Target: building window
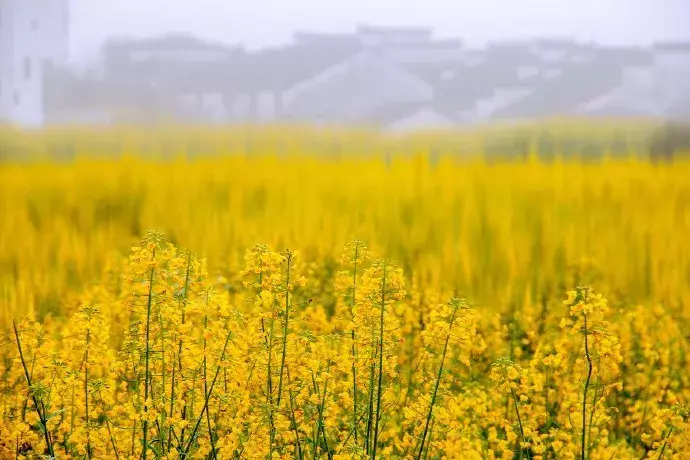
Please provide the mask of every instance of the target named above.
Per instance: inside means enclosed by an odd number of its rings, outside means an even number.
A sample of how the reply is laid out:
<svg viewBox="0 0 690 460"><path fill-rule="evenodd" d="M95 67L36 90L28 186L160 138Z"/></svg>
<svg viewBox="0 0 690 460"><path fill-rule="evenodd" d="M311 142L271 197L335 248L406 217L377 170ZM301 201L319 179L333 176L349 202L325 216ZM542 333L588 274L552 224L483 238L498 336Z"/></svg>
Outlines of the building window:
<svg viewBox="0 0 690 460"><path fill-rule="evenodd" d="M21 101L20 94L17 90L13 94L13 102L15 106L19 106Z"/></svg>
<svg viewBox="0 0 690 460"><path fill-rule="evenodd" d="M24 78L26 80L30 80L32 75L32 71L31 60L29 57L25 57L24 60L23 66Z"/></svg>

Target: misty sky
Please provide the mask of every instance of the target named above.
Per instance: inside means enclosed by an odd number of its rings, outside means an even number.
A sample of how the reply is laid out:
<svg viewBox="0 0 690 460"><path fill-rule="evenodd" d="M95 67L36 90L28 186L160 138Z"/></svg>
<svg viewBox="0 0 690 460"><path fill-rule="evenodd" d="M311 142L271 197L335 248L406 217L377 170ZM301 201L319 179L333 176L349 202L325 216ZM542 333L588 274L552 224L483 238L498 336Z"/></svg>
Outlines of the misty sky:
<svg viewBox="0 0 690 460"><path fill-rule="evenodd" d="M504 38L549 35L618 44L630 43L643 44L657 40L690 39L690 0L320 0L72 0L72 57L78 61L94 56L103 40L112 35L129 35L142 36L181 31L191 32L204 38L231 43L242 43L253 48L285 42L295 29L343 32L351 31L357 24L434 26L439 37L462 37L473 43Z"/></svg>

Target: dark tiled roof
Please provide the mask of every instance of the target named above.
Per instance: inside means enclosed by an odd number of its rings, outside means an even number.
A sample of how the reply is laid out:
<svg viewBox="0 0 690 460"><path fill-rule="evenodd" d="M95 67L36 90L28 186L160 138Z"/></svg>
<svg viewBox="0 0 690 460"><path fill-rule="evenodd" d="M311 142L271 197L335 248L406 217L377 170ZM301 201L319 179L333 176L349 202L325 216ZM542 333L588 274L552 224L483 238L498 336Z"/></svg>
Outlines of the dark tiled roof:
<svg viewBox="0 0 690 460"><path fill-rule="evenodd" d="M342 43L337 45L331 44L327 46L313 45L295 45L269 49L249 54L247 65L237 70L242 76L242 86L249 90L255 91L270 90L275 91L288 89L297 83L317 75L332 66L342 62L362 51L362 47L354 43Z"/></svg>
<svg viewBox="0 0 690 460"><path fill-rule="evenodd" d="M649 48L631 47L608 47L606 48L599 48L595 50L597 60L607 63L630 67L635 66L643 66L652 65L654 56L653 52Z"/></svg>
<svg viewBox="0 0 690 460"><path fill-rule="evenodd" d="M296 31L293 35L293 43L300 44L314 45L319 44L328 45L359 44L362 40L353 34L349 33L328 33L305 31Z"/></svg>
<svg viewBox="0 0 690 460"><path fill-rule="evenodd" d="M433 34L433 28L425 27L416 27L412 26L408 27L402 26L397 27L375 26L366 24L362 24L357 27L356 33L359 35L372 35L384 37L399 37L414 38L423 40L427 40L431 38Z"/></svg>
<svg viewBox="0 0 690 460"><path fill-rule="evenodd" d="M468 66L462 61L415 65L407 68L412 72L424 79L434 86L436 90L436 106L454 110L461 110L473 107L476 100L490 96L496 88L507 87L513 88L530 87L530 83L522 82L517 78L517 68L523 65L535 65L539 62L529 53L524 53L521 48L514 50L494 48L486 53L485 59L476 66ZM452 72L452 78L442 79L444 71Z"/></svg>
<svg viewBox="0 0 690 460"><path fill-rule="evenodd" d="M66 108L77 110L92 110L96 109L117 110L121 108L144 107L159 107L170 106L171 100L166 94L142 84L123 82L113 82L98 80L78 78L66 72L51 72L46 75L45 90L45 101L47 110L58 110Z"/></svg>
<svg viewBox="0 0 690 460"><path fill-rule="evenodd" d="M444 82L443 74L448 73L454 76L458 75L465 71L466 67L464 60L447 60L432 62L427 62L404 64L403 66L406 70L427 82L436 88Z"/></svg>
<svg viewBox="0 0 690 460"><path fill-rule="evenodd" d="M542 38L536 38L530 41L529 43L542 49L553 49L576 50L581 49L588 46L584 44L571 39L566 38L548 37Z"/></svg>
<svg viewBox="0 0 690 460"><path fill-rule="evenodd" d="M340 42L324 44L303 44L282 46L249 53L242 50L227 49L227 57L218 61L187 64L173 61L131 62L115 58L107 61L110 78L129 82L152 81L159 85L180 91L218 91L230 93L285 90L297 83L318 74L331 66L343 61L361 51L363 47L355 42ZM147 49L145 45L140 46L136 45L133 49L128 45L117 45L113 50ZM188 41L185 39L174 43L188 44L190 48L201 43L195 40Z"/></svg>
<svg viewBox="0 0 690 460"><path fill-rule="evenodd" d="M176 91L187 92L204 91L208 92L232 90L241 90L243 83L243 70L249 61L247 53L239 52L230 55L225 59L213 62L197 62L190 64L172 61L149 61L129 63L124 63L116 61L108 63L107 70L107 78L113 82L137 84L149 84Z"/></svg>
<svg viewBox="0 0 690 460"><path fill-rule="evenodd" d="M203 40L192 35L184 33L177 33L147 38L137 38L121 37L108 40L104 45L104 50L106 53L113 52L125 52L137 50L176 50L180 49L193 50L207 50L226 51L231 52L237 50L239 47Z"/></svg>
<svg viewBox="0 0 690 460"><path fill-rule="evenodd" d="M536 91L528 95L509 107L497 111L494 117L499 118L529 118L546 117L558 115L567 115L575 113L580 105L611 90L622 83L623 67L617 62L598 59L590 63L577 65L572 65L565 69L562 75L539 85Z"/></svg>
<svg viewBox="0 0 690 460"><path fill-rule="evenodd" d="M690 119L690 98L686 98L676 102L670 106L666 112L666 115L672 118L686 119Z"/></svg>
<svg viewBox="0 0 690 460"><path fill-rule="evenodd" d="M643 110L622 105L614 105L595 110L583 111L579 111L582 115L592 117L617 118L629 118L650 117L652 114Z"/></svg>
<svg viewBox="0 0 690 460"><path fill-rule="evenodd" d="M682 41L672 42L658 42L653 45L653 51L683 51L690 52L690 41Z"/></svg>
<svg viewBox="0 0 690 460"><path fill-rule="evenodd" d="M402 43L396 42L386 43L382 45L382 49L395 51L400 50L425 51L452 50L457 50L459 51L464 49L465 45L464 41L459 39L441 39L439 40L432 40L408 43L404 42Z"/></svg>

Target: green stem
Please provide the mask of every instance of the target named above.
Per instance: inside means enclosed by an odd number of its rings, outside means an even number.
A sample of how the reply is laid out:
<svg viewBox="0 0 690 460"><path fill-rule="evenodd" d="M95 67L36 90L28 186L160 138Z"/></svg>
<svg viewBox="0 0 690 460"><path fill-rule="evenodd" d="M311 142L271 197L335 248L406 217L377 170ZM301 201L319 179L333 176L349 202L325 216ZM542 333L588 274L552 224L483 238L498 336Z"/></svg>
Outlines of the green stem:
<svg viewBox="0 0 690 460"><path fill-rule="evenodd" d="M166 366L165 355L166 351L165 342L165 329L161 309L158 309L159 334L159 338L161 345L161 408L165 407L166 387ZM159 441L158 448L162 453L166 443L165 434L166 436L166 430L165 426L166 422L166 414L165 410L160 410L160 419L158 423L158 427L159 431L158 436Z"/></svg>
<svg viewBox="0 0 690 460"><path fill-rule="evenodd" d="M151 309L153 297L153 283L155 266L152 266L150 270L149 279L149 285L147 301L146 331L145 336L145 360L144 405L144 413L145 415L142 429L143 433L142 456L143 460L146 460L148 447L147 437L148 433L148 402L149 388L150 370L149 366L150 348L150 325ZM155 261L156 248L154 247L152 252L151 263Z"/></svg>
<svg viewBox="0 0 690 460"><path fill-rule="evenodd" d="M290 410L291 420L295 434L298 457L301 460L303 459L303 456L299 434L299 431L295 415L293 397L291 389L289 387L291 383L289 368L290 367L286 368L288 382L288 394L290 405Z"/></svg>
<svg viewBox="0 0 690 460"><path fill-rule="evenodd" d="M20 339L16 324L16 323L13 319L13 328L18 350L18 351L23 368L28 387L38 415L41 424L43 429L45 442L46 442L46 447L50 456L55 457L51 438L48 429L45 414L41 409L42 406L33 391L31 391L32 387L32 381L24 357Z"/></svg>
<svg viewBox="0 0 690 460"><path fill-rule="evenodd" d="M417 460L421 459L422 454L424 451L425 440L428 433L430 423L432 419L433 409L435 404L444 366L445 358L446 358L449 341L451 336L451 332L455 319L458 307L456 302L453 312L451 316L449 330L444 343L441 361L437 375L435 384L428 413L426 418L425 425L421 441L421 445L417 456Z"/></svg>
<svg viewBox="0 0 690 460"><path fill-rule="evenodd" d="M208 393L207 365L207 342L205 333L207 328L208 321L208 317L207 312L204 316L204 328L203 351L203 374L204 394ZM206 408L206 418L209 436L211 447L211 453L213 458L217 459L214 437L210 418L210 414L208 408ZM208 293L207 291L206 300L206 305L208 308Z"/></svg>
<svg viewBox="0 0 690 460"><path fill-rule="evenodd" d="M267 380L267 395L269 406L269 425L270 449L269 458L272 458L273 452L275 445L275 429L273 408L272 379L272 346L275 320L271 318L269 333L268 344Z"/></svg>
<svg viewBox="0 0 690 460"><path fill-rule="evenodd" d="M290 281L290 274L292 258L292 251L287 251L286 255L287 269L286 273L285 292L284 329L283 327L282 348L282 352L280 369L277 400L276 407L280 407L282 391L283 377L286 355L287 340L289 316L289 309L290 305L289 301L290 295L289 291Z"/></svg>
<svg viewBox="0 0 690 460"><path fill-rule="evenodd" d="M378 350L378 344L371 359L369 380L368 387L368 396L367 419L365 438L365 450L368 455L371 451L371 437L373 425L374 384L375 378L375 365L376 353Z"/></svg>
<svg viewBox="0 0 690 460"><path fill-rule="evenodd" d="M356 361L356 341L354 327L351 333L352 346L351 351L352 356L353 400L353 409L352 413L353 419L353 429L355 446L358 442L357 431L357 384ZM351 317L354 323L354 308L356 304L357 272L357 266L359 254L359 242L355 242L355 249L353 269L352 294L350 313Z"/></svg>
<svg viewBox="0 0 690 460"><path fill-rule="evenodd" d="M585 313L584 318L584 336L585 354L588 365L588 372L584 387L582 406L582 424L581 447L581 459L586 460L586 426L587 428L586 417L587 395L593 370L593 365L589 350L587 321L587 317Z"/></svg>
<svg viewBox="0 0 690 460"><path fill-rule="evenodd" d="M514 407L516 414L518 422L520 434L521 443L519 451L519 456L522 460L523 453L523 449L522 444L526 443L525 438L524 431L518 406L518 400L515 392L511 387L511 395L514 403ZM529 451L528 453L528 459L530 456Z"/></svg>
<svg viewBox="0 0 690 460"><path fill-rule="evenodd" d="M117 448L115 442L111 429L109 420L107 416L106 415L105 420L107 429L111 443L111 444L113 448L116 459L117 460L119 460L119 453Z"/></svg>
<svg viewBox="0 0 690 460"><path fill-rule="evenodd" d="M90 328L87 328L86 341L85 345L84 368L84 381L85 403L85 419L87 442L86 454L86 458L89 459L91 454L90 432L89 425L89 400L88 393L89 371L89 365L88 361L89 357L90 333Z"/></svg>
<svg viewBox="0 0 690 460"><path fill-rule="evenodd" d="M205 395L204 405L197 419L193 430L187 443L187 445L182 456L184 458L188 457L189 452L193 443L205 413L207 411L209 402L211 397L222 366L223 361L224 361L228 345L230 341L232 333L230 331L226 338L218 364L216 368L215 374L208 391Z"/></svg>
<svg viewBox="0 0 690 460"><path fill-rule="evenodd" d="M661 450L659 455L658 460L661 460L663 457L667 446L668 440L670 437L673 431L673 427L674 426L670 427L664 439L664 443Z"/></svg>
<svg viewBox="0 0 690 460"><path fill-rule="evenodd" d="M427 459L429 455L429 451L431 447L432 440L432 436L435 423L435 419L432 419L431 428L430 426L429 435L429 441L426 449L424 458L425 460Z"/></svg>
<svg viewBox="0 0 690 460"><path fill-rule="evenodd" d="M383 267L383 271L381 295L381 309L379 335L379 359L378 368L379 370L377 388L377 398L374 433L372 456L372 460L376 459L377 448L379 429L379 424L381 417L382 382L383 378L383 362L384 320L385 310L386 278L386 270L387 266L384 261Z"/></svg>
<svg viewBox="0 0 690 460"><path fill-rule="evenodd" d="M318 412L318 416L317 438L320 431L328 459L332 459L332 453L328 444L327 436L326 434L324 416L323 416L327 392L327 386L328 380L324 384L324 389L323 396L321 396L320 390L312 372L312 381L314 389L317 395L321 397L321 400L317 407Z"/></svg>
<svg viewBox="0 0 690 460"><path fill-rule="evenodd" d="M191 267L191 251L188 254L183 297L181 303L181 324L185 326L186 320L186 309L188 298L188 290ZM179 338L178 345L178 352L177 356L178 364L178 374L180 374L179 378L182 379L182 362L183 340ZM174 399L175 401L175 388L174 373L171 394L171 398L170 413L172 414ZM186 421L187 411L186 399L187 393L185 392L183 399L185 403L182 409L181 419ZM184 427L181 431L178 446L178 450L181 450L184 445L185 430ZM169 447L170 445L170 437L169 439Z"/></svg>

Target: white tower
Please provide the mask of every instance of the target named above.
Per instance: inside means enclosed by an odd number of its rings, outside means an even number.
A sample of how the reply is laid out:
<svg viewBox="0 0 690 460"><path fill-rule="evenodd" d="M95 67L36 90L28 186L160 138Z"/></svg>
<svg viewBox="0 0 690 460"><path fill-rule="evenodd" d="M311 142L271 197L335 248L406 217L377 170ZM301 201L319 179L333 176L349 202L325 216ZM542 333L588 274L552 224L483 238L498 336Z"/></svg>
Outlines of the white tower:
<svg viewBox="0 0 690 460"><path fill-rule="evenodd" d="M69 9L68 0L0 0L0 122L7 122L27 126L40 126L44 121L43 99L43 76L46 65L62 65L67 63L69 46Z"/></svg>

